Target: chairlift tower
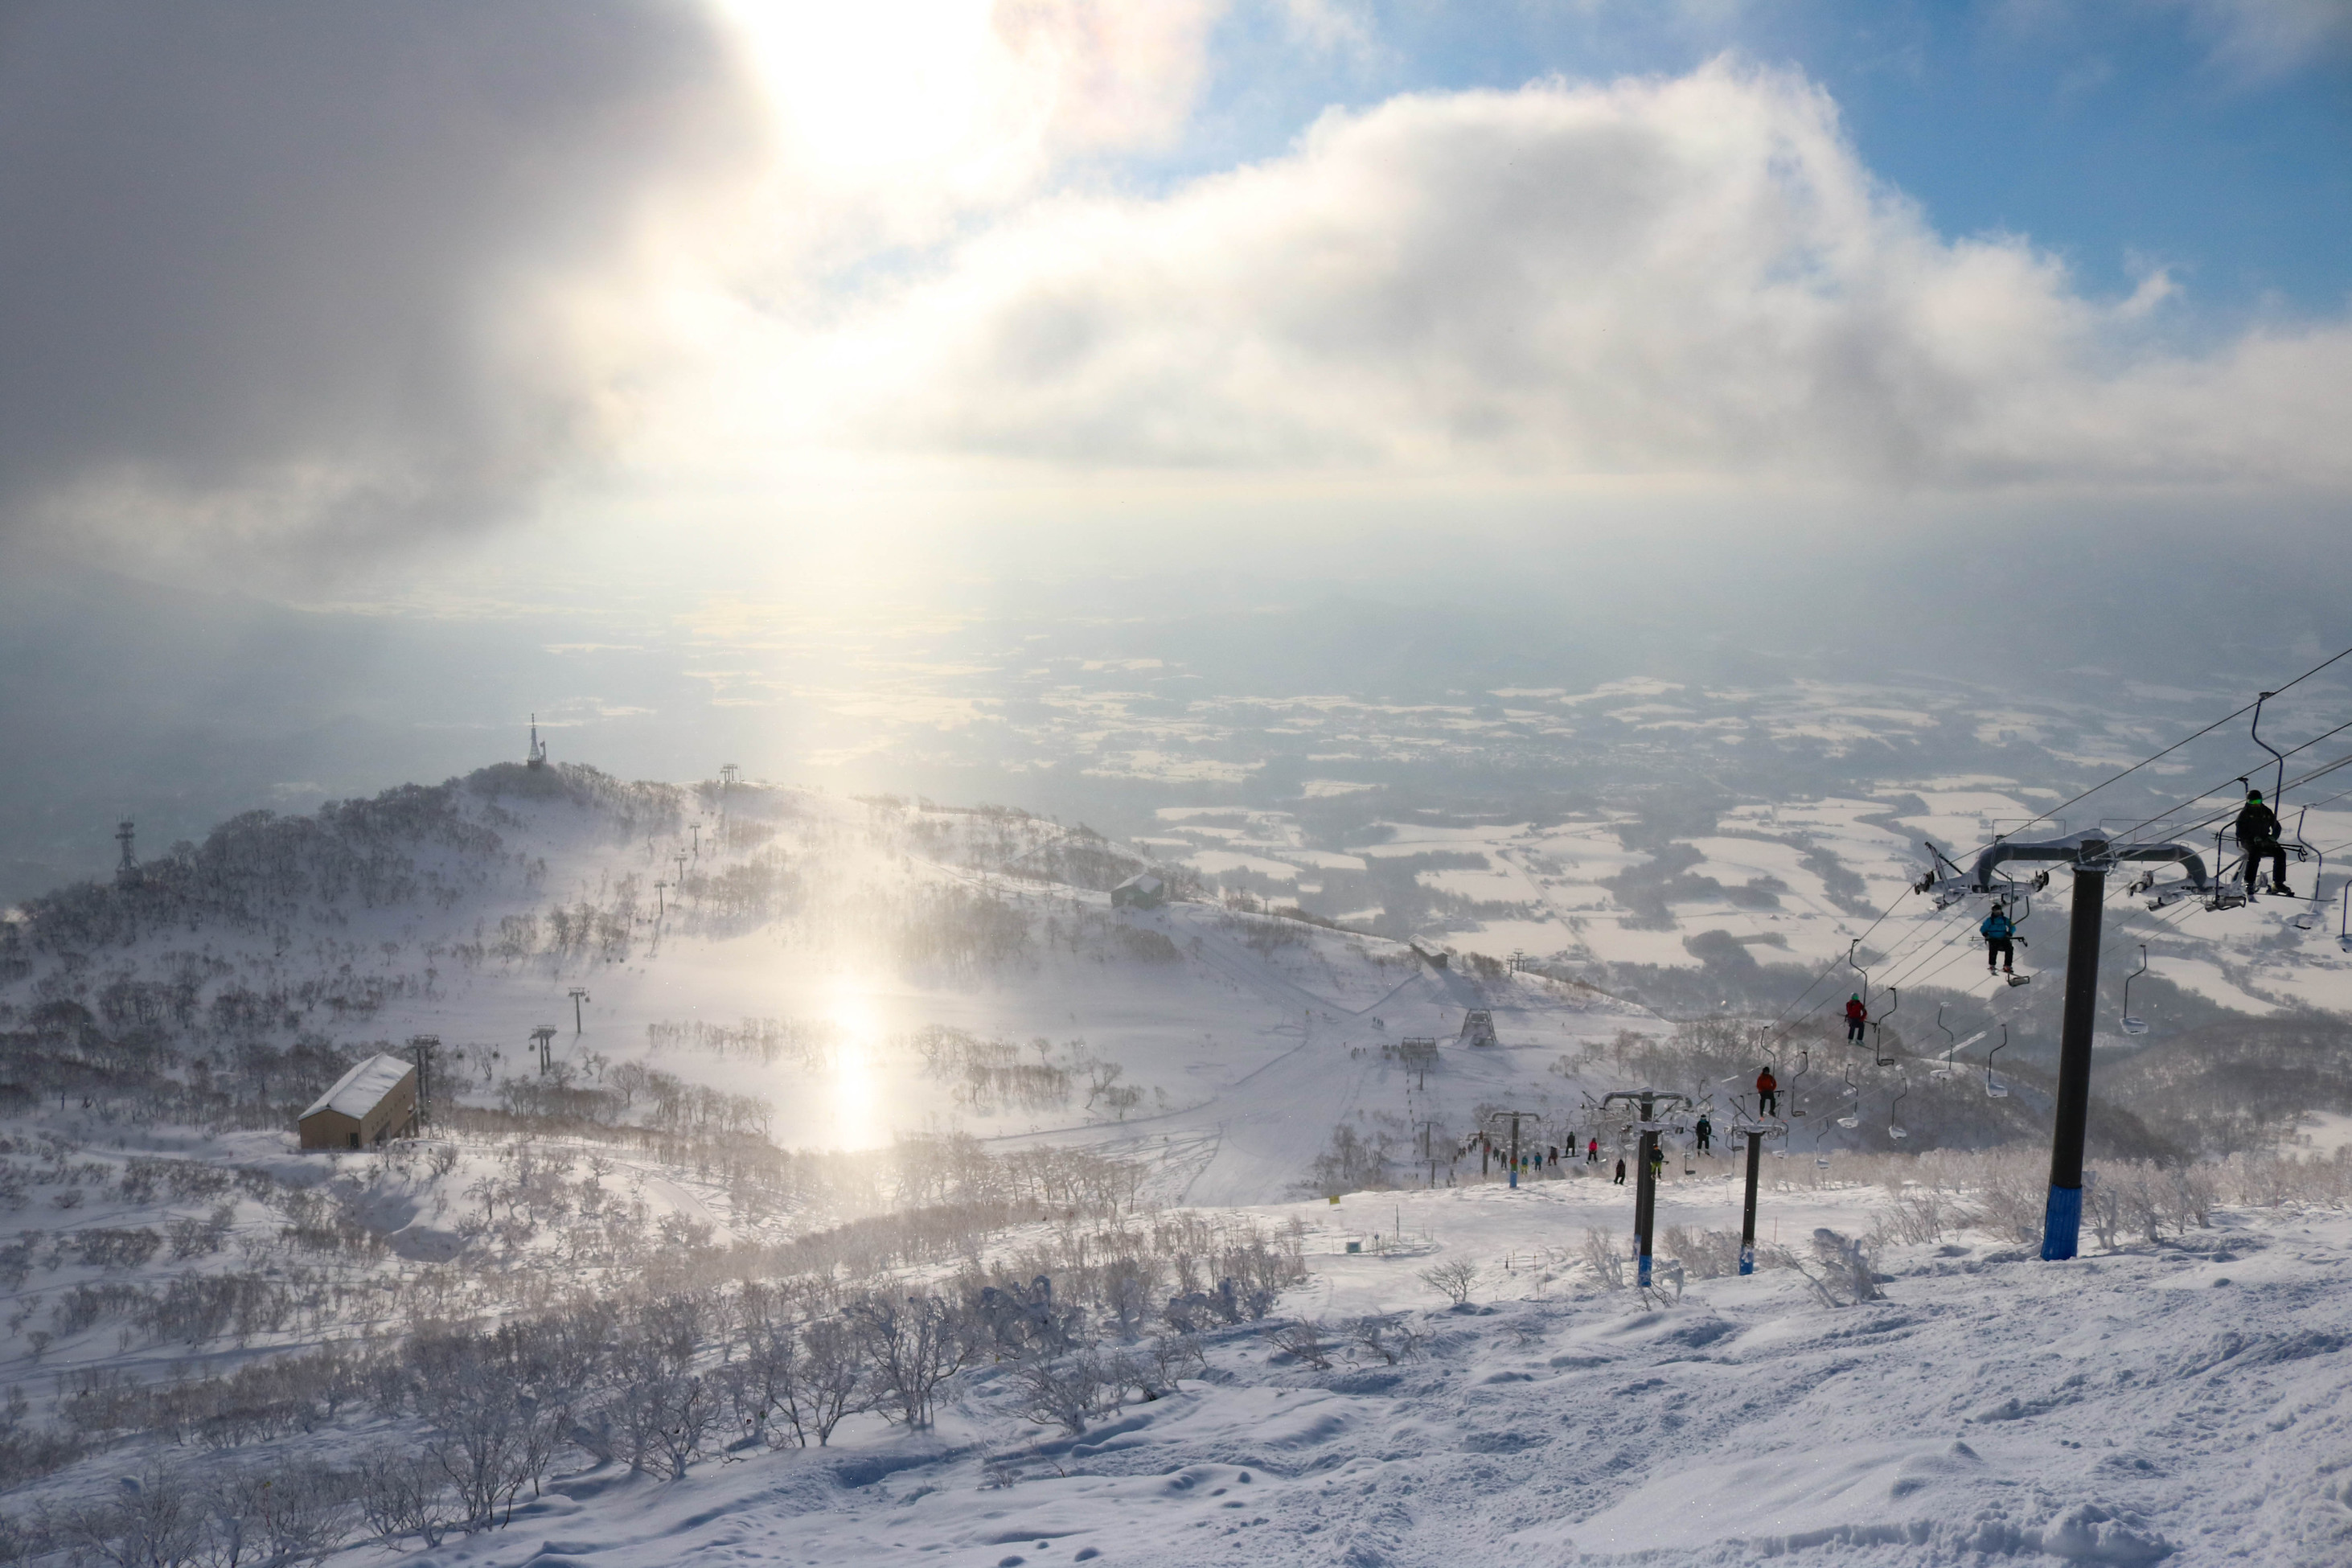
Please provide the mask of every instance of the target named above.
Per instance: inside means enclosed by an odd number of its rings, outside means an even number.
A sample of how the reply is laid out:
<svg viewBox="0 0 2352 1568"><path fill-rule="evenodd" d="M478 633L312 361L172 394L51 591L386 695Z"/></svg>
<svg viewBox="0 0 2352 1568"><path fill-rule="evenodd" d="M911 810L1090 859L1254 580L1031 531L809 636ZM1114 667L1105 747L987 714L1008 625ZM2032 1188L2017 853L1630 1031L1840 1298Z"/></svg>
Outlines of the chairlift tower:
<svg viewBox="0 0 2352 1568"><path fill-rule="evenodd" d="M2073 868L2074 879L2050 1181L2041 1257L2045 1260L2071 1259L2078 1255L2083 1187L2083 1168L2097 1000L2097 977L2106 875L2124 862L2177 863L2187 873L2181 880L2157 886L2150 871L2133 891L2157 890L2158 903L2197 893L2215 908L2223 893L2195 850L2179 843L2115 843L2100 829L2035 842L1998 842L1979 854L1963 891L1984 895L1995 890L1997 870L2014 860L2048 862ZM1942 894L1954 879L1937 879L1931 870L1925 890Z"/></svg>
<svg viewBox="0 0 2352 1568"><path fill-rule="evenodd" d="M740 783L740 766L732 763L722 763L719 771L722 792L731 792Z"/></svg>
<svg viewBox="0 0 2352 1568"><path fill-rule="evenodd" d="M572 987L568 992L569 998L573 1001L575 1011L575 1036L583 1034L582 1006L584 1002L591 999L587 989L580 987Z"/></svg>
<svg viewBox="0 0 2352 1568"><path fill-rule="evenodd" d="M1689 1095L1645 1088L1641 1089L1610 1091L1597 1102L1595 1112L1604 1114L1611 1103L1623 1101L1634 1110L1636 1118L1629 1130L1638 1131L1635 1229L1638 1286L1645 1290L1652 1284L1655 1205L1655 1184L1652 1171L1653 1155L1658 1152L1658 1137L1664 1131L1687 1131L1687 1122L1670 1114L1677 1109L1686 1116L1696 1109Z"/></svg>
<svg viewBox="0 0 2352 1568"><path fill-rule="evenodd" d="M1487 1121L1498 1124L1507 1121L1509 1124L1508 1184L1513 1190L1518 1186L1517 1163L1519 1148L1519 1133L1522 1121L1533 1121L1539 1119L1538 1112L1512 1110L1490 1111Z"/></svg>
<svg viewBox="0 0 2352 1568"><path fill-rule="evenodd" d="M115 871L115 881L118 888L127 889L138 887L143 879L142 870L133 854L134 825L129 818L120 821L114 837L121 848L121 857Z"/></svg>
<svg viewBox="0 0 2352 1568"><path fill-rule="evenodd" d="M537 1048L540 1060L540 1070L543 1075L551 1069L551 1043L558 1031L557 1026L542 1025L536 1027L531 1031L530 1037Z"/></svg>
<svg viewBox="0 0 2352 1568"><path fill-rule="evenodd" d="M1751 1117L1742 1114L1737 1117L1728 1131L1732 1138L1745 1140L1746 1149L1743 1220L1738 1272L1743 1276L1754 1274L1755 1266L1756 1225L1762 1147L1765 1139L1775 1137L1786 1138L1789 1129L1784 1121L1760 1116Z"/></svg>
<svg viewBox="0 0 2352 1568"><path fill-rule="evenodd" d="M408 1040L418 1080L415 1118L420 1128L435 1121L431 1110L432 1065L440 1047L440 1040L436 1035L415 1035Z"/></svg>

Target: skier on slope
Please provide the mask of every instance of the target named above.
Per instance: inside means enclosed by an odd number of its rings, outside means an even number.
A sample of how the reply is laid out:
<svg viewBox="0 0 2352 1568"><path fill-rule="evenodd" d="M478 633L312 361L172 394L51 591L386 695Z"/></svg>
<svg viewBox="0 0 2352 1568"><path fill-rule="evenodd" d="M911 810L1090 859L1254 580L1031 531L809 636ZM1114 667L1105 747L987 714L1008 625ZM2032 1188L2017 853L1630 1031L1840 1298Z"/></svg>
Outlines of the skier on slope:
<svg viewBox="0 0 2352 1568"><path fill-rule="evenodd" d="M1779 1091L1777 1080L1769 1065L1760 1070L1756 1080L1756 1088L1759 1095L1760 1114L1770 1115L1776 1113Z"/></svg>
<svg viewBox="0 0 2352 1568"><path fill-rule="evenodd" d="M2286 884L2285 852L2280 841L2281 826L2277 816L2264 802L2260 791L2251 791L2235 823L2235 835L2244 857L2244 879L2250 898L2255 893L2259 865L2265 859L2272 861L2271 891L2274 896L2294 897Z"/></svg>
<svg viewBox="0 0 2352 1568"><path fill-rule="evenodd" d="M1862 1040L1868 1017L1867 1009L1858 993L1853 994L1844 1009L1848 1030L1847 1039L1850 1044Z"/></svg>
<svg viewBox="0 0 2352 1568"><path fill-rule="evenodd" d="M2006 913L2004 905L1996 900L1979 929L1988 944L1988 970L1990 974L1997 967L2003 973L2013 973L2015 926Z"/></svg>
<svg viewBox="0 0 2352 1568"><path fill-rule="evenodd" d="M1626 1161L1621 1157L1616 1163L1614 1181L1612 1184L1624 1184L1626 1178Z"/></svg>

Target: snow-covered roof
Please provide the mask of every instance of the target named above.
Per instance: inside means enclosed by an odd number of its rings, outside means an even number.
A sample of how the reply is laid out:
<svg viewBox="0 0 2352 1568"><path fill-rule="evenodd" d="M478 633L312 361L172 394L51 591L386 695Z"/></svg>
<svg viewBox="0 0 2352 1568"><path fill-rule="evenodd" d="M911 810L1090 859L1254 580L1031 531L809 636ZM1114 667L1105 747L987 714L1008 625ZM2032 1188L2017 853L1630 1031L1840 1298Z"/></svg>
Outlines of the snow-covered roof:
<svg viewBox="0 0 2352 1568"><path fill-rule="evenodd" d="M1160 878L1146 871L1131 877L1118 885L1120 889L1133 889L1145 892L1159 892L1165 887Z"/></svg>
<svg viewBox="0 0 2352 1568"><path fill-rule="evenodd" d="M394 1057L378 1053L352 1068L302 1114L304 1118L330 1110L360 1121L413 1070L412 1064Z"/></svg>

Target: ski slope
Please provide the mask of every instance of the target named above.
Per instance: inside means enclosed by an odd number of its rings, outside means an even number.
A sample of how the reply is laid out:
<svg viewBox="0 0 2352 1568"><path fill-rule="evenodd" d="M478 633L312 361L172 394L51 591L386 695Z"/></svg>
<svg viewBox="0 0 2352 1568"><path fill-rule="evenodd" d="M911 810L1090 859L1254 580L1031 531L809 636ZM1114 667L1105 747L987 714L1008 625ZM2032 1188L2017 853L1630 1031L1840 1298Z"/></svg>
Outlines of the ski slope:
<svg viewBox="0 0 2352 1568"><path fill-rule="evenodd" d="M1747 1563L1769 1560L1881 1565L2031 1562L2322 1567L2352 1560L2352 1308L2341 1287L2352 1256L2352 1223L2339 1214L2231 1213L2190 1246L2141 1248L2050 1266L1975 1233L1887 1253L1884 1301L1826 1309L1790 1270L1701 1282L1661 1307L1594 1287L1564 1256L1585 1225L1623 1226L1622 1190L1570 1184L1360 1196L1292 1210L1311 1225L1316 1278L1280 1304L1291 1315L1407 1311L1429 1336L1424 1360L1337 1353L1328 1372L1299 1364L1248 1327L1215 1335L1207 1374L1071 1437L1023 1423L998 1373L969 1374L934 1435L846 1427L835 1449L751 1457L662 1485L601 1471L561 1484L507 1529L416 1557L436 1564L646 1568L677 1563L1029 1564ZM1869 1193L1768 1195L1769 1224L1864 1229ZM1415 1276L1430 1260L1458 1256L1486 1268L1472 1306L1450 1309ZM1727 1217L1727 1185L1669 1196L1667 1221ZM1395 1226L1417 1245L1404 1257L1346 1256L1340 1242Z"/></svg>

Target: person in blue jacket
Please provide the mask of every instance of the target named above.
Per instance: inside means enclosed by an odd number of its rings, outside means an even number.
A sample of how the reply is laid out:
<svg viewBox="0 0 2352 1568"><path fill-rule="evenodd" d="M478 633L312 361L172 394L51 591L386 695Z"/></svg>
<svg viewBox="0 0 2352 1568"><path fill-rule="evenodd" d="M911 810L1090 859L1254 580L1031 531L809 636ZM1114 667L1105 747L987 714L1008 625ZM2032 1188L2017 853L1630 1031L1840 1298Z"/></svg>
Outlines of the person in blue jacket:
<svg viewBox="0 0 2352 1568"><path fill-rule="evenodd" d="M2013 973L2015 925L2007 916L2002 903L1995 900L1988 916L1979 928L1988 943L1988 973Z"/></svg>

